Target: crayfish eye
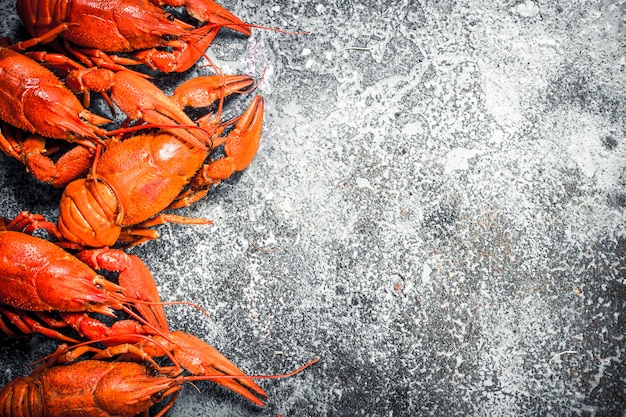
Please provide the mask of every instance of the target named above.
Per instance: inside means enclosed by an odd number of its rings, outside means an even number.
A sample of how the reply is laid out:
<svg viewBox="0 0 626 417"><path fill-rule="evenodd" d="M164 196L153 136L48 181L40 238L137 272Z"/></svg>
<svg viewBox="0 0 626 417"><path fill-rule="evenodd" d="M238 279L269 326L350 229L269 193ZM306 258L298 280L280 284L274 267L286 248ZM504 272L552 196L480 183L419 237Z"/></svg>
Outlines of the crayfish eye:
<svg viewBox="0 0 626 417"><path fill-rule="evenodd" d="M175 18L173 14L168 14L166 17L169 21L174 22Z"/></svg>
<svg viewBox="0 0 626 417"><path fill-rule="evenodd" d="M156 378L156 377L160 376L160 374L159 370L155 367L151 365L150 365L146 367L146 372L147 376Z"/></svg>

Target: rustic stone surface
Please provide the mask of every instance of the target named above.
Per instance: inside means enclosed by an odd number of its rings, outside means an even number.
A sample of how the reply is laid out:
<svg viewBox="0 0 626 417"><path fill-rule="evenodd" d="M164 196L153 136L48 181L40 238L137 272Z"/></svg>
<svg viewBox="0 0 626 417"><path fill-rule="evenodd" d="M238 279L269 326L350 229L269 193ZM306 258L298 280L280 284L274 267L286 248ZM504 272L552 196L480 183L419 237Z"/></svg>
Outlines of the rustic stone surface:
<svg viewBox="0 0 626 417"><path fill-rule="evenodd" d="M185 387L170 416L228 416L581 415L622 415L626 405L625 336L626 308L626 26L623 1L521 2L442 1L433 2L278 1L257 5L231 1L221 2L248 22L309 34L287 34L257 29L249 40L224 31L209 54L227 73L246 72L262 80L257 89L266 99L265 127L259 155L247 170L216 188L207 198L178 213L214 219L215 226L160 226L161 239L131 250L149 264L165 300L192 300L209 310L210 320L188 307L167 307L173 327L188 330L210 342L250 374L283 373L319 356L321 362L294 378L260 382L271 396L264 410L208 383ZM24 209L55 218L59 193L30 179L19 164L3 156L0 169L2 216L12 217ZM0 383L29 372L28 363L54 348L42 338L2 342ZM3 0L2 35L14 34L13 1ZM180 76L169 76L158 82L168 89L179 83ZM233 112L242 111L246 98L235 100ZM209 73L207 67L186 74Z"/></svg>

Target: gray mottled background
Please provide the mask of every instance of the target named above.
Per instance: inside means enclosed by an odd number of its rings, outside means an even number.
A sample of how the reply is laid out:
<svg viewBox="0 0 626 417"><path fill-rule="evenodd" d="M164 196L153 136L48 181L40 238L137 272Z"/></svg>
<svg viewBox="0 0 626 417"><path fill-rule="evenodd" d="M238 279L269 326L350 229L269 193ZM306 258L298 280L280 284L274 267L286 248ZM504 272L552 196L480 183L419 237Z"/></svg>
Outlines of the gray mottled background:
<svg viewBox="0 0 626 417"><path fill-rule="evenodd" d="M318 356L321 362L294 378L259 382L271 396L263 410L207 382L185 388L170 416L336 416L475 415L626 416L626 325L626 3L622 1L319 1L271 1L258 6L241 0L221 3L250 23L309 33L298 36L257 29L249 40L223 31L209 52L226 72L245 72L264 79L257 90L266 98L265 126L259 155L246 171L216 188L207 198L178 213L213 218L215 226L160 226L161 239L131 250L148 263L166 300L188 299L202 305L212 314L209 320L190 308L168 307L173 327L191 331L209 341L250 374L284 373ZM12 216L25 209L56 218L59 193L28 178L20 165L3 156L0 169L2 216ZM51 346L36 338L25 341L2 341L0 383L29 371L28 362L48 352ZM11 34L18 24L15 18L0 22L2 33ZM179 83L179 77L170 76L158 82L167 89ZM3 8L13 14L13 1L3 0ZM188 75L209 71L201 67Z"/></svg>

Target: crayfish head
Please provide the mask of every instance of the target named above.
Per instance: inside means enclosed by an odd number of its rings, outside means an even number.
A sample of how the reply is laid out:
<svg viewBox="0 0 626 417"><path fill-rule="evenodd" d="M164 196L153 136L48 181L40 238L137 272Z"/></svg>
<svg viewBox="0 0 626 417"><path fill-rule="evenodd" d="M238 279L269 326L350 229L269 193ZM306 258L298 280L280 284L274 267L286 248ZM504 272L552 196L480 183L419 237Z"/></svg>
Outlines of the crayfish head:
<svg viewBox="0 0 626 417"><path fill-rule="evenodd" d="M131 362L117 362L115 363L107 363L110 367L109 371L101 377L97 389L94 393L94 399L108 415L137 415L143 413L151 406L161 401L168 396L181 389L182 380L160 375L153 375L145 365Z"/></svg>
<svg viewBox="0 0 626 417"><path fill-rule="evenodd" d="M53 310L63 312L81 312L88 311L116 317L111 309L122 309L122 288L99 275L92 269L69 254L65 253L63 258L58 258L41 270L39 275L47 279L37 279L37 293L40 300L48 306L45 310Z"/></svg>
<svg viewBox="0 0 626 417"><path fill-rule="evenodd" d="M109 186L100 180L81 179L72 182L66 188L61 198L58 229L65 239L78 244L89 247L95 247L112 246L117 240L121 232L121 227L117 225L117 219L121 215L117 198Z"/></svg>

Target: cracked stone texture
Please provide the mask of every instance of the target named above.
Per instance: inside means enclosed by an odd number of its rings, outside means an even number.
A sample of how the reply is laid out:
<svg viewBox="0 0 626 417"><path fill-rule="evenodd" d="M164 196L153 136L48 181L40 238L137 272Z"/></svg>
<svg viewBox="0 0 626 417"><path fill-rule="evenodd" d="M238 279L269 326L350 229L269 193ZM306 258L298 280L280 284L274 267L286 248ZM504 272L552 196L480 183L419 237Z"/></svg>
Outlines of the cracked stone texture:
<svg viewBox="0 0 626 417"><path fill-rule="evenodd" d="M262 409L208 382L185 387L169 416L349 416L468 415L625 416L626 402L626 311L626 3L622 1L402 1L271 1L258 5L226 0L221 3L248 22L307 34L290 34L257 29L249 40L223 30L208 54L228 73L245 72L262 79L257 89L266 99L265 125L259 155L248 169L214 189L208 197L177 214L212 218L216 226L159 226L162 238L131 250L151 267L164 300L190 300L209 310L210 319L182 305L166 307L173 327L190 331L210 342L249 374L285 373L316 357L320 362L294 378L259 381L271 397ZM0 171L2 214L9 218L26 209L56 219L60 192L32 180L18 163L3 156ZM28 363L52 351L55 344L36 336L22 341L2 340L0 384L31 371ZM3 0L0 35L22 36L12 1ZM156 82L170 92L182 76L170 75ZM231 104L233 115L241 111L250 97L240 97ZM182 78L211 72L204 62Z"/></svg>

